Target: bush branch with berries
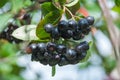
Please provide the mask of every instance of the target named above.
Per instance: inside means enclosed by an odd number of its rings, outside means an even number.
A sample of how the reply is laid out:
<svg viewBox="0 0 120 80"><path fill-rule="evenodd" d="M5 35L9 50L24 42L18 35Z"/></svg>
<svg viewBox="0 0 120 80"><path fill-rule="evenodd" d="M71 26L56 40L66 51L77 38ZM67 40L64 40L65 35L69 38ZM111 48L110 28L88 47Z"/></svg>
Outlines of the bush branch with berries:
<svg viewBox="0 0 120 80"><path fill-rule="evenodd" d="M83 62L87 60L89 56L88 51L90 47L91 46L89 46L91 42L83 41L83 38L87 35L88 35L91 30L91 27L94 23L94 17L90 16L85 16L83 15L78 11L80 7L80 3L79 0L45 0L47 1L38 0L38 1L40 4L41 18L38 24L39 25L29 25L30 22L29 17L31 16L27 15L18 18L21 20L22 25L23 26L18 28L17 25L13 30L13 27L10 27L1 33L2 34L6 34L4 36L0 36L0 38L5 38L3 39L9 38L9 41L12 42L19 43L23 41L25 41L29 42L29 43L26 49L26 53L31 53L31 60L33 61L37 61L44 65L48 65L52 66L52 76L56 75L55 74L55 67L58 63L59 66L69 65L71 64L72 65L76 64L80 62ZM11 24L10 26L16 26ZM10 32L7 35L6 32L8 32ZM9 34L13 33L9 37ZM23 11L22 11L22 13L26 13ZM10 31L8 30L12 30L12 32ZM14 37L16 38L18 39L14 39ZM32 0L33 2L35 1L33 0Z"/></svg>

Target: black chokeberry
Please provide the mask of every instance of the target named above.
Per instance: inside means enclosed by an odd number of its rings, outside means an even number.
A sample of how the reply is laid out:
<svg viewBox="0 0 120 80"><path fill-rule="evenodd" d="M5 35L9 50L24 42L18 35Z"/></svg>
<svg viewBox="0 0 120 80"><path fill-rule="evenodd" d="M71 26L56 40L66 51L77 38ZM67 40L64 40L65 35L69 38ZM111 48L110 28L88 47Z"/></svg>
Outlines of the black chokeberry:
<svg viewBox="0 0 120 80"><path fill-rule="evenodd" d="M65 45L61 44L59 44L58 46L57 44L56 51L60 54L65 54L67 49Z"/></svg>
<svg viewBox="0 0 120 80"><path fill-rule="evenodd" d="M46 49L46 44L44 43L39 43L38 42L37 47L38 52L43 53L45 53Z"/></svg>
<svg viewBox="0 0 120 80"><path fill-rule="evenodd" d="M49 23L50 24L46 24L44 27L44 28L47 33L51 33L54 27L53 25Z"/></svg>
<svg viewBox="0 0 120 80"><path fill-rule="evenodd" d="M85 58L87 54L86 50L85 52L81 52L83 53L77 55L77 60L79 61Z"/></svg>
<svg viewBox="0 0 120 80"><path fill-rule="evenodd" d="M58 40L60 38L60 34L57 27L53 29L52 28L51 36L52 38Z"/></svg>
<svg viewBox="0 0 120 80"><path fill-rule="evenodd" d="M86 35L88 35L91 29L91 27L89 27L87 28L82 30L82 33Z"/></svg>
<svg viewBox="0 0 120 80"><path fill-rule="evenodd" d="M37 44L35 43L33 43L29 45L29 49L30 48L32 53L36 53L37 51Z"/></svg>
<svg viewBox="0 0 120 80"><path fill-rule="evenodd" d="M84 36L80 30L76 29L77 30L73 31L73 37L72 35L73 40L79 40L83 38L84 38Z"/></svg>
<svg viewBox="0 0 120 80"><path fill-rule="evenodd" d="M47 51L50 52L54 52L56 49L56 44L53 42L48 42L47 45Z"/></svg>
<svg viewBox="0 0 120 80"><path fill-rule="evenodd" d="M63 56L61 56L61 58L59 62L58 63L59 66L63 66L69 64L69 63L65 57Z"/></svg>
<svg viewBox="0 0 120 80"><path fill-rule="evenodd" d="M93 25L94 21L94 17L92 16L87 16L86 18L89 24L89 25Z"/></svg>
<svg viewBox="0 0 120 80"><path fill-rule="evenodd" d="M77 27L77 22L74 20L69 20L68 23L68 27L73 30Z"/></svg>
<svg viewBox="0 0 120 80"><path fill-rule="evenodd" d="M52 54L48 52L45 52L44 54L44 58L49 60L50 59L52 58Z"/></svg>
<svg viewBox="0 0 120 80"><path fill-rule="evenodd" d="M59 32L64 31L66 31L68 28L68 22L64 20L61 20L58 24L58 28Z"/></svg>
<svg viewBox="0 0 120 80"><path fill-rule="evenodd" d="M80 44L75 47L76 52L79 54L82 54L80 53L84 52L89 49L89 45L88 42L84 41L85 42L81 42Z"/></svg>
<svg viewBox="0 0 120 80"><path fill-rule="evenodd" d="M48 60L47 59L43 59L39 61L41 62L40 63L44 64L42 65L47 65L48 64Z"/></svg>
<svg viewBox="0 0 120 80"><path fill-rule="evenodd" d="M73 31L71 30L67 30L61 33L61 37L65 39L70 39L73 35Z"/></svg>
<svg viewBox="0 0 120 80"><path fill-rule="evenodd" d="M50 59L49 60L49 65L51 66L55 66L60 60L60 56L57 54L53 55L54 56Z"/></svg>
<svg viewBox="0 0 120 80"><path fill-rule="evenodd" d="M76 51L72 49L68 49L66 52L65 57L69 60L74 60L75 59L77 55Z"/></svg>
<svg viewBox="0 0 120 80"><path fill-rule="evenodd" d="M17 25L13 25L11 22L4 31L0 34L0 38L4 39L10 42L11 43L19 43L23 41L15 38L11 35L14 30L18 28L18 26Z"/></svg>
<svg viewBox="0 0 120 80"><path fill-rule="evenodd" d="M88 27L89 27L89 23L88 23L87 19L83 18L82 20L81 18L78 22L78 26L80 30L85 29Z"/></svg>
<svg viewBox="0 0 120 80"><path fill-rule="evenodd" d="M86 41L82 42L79 44L83 46L83 48L82 46L83 50L88 50L89 48L89 43Z"/></svg>

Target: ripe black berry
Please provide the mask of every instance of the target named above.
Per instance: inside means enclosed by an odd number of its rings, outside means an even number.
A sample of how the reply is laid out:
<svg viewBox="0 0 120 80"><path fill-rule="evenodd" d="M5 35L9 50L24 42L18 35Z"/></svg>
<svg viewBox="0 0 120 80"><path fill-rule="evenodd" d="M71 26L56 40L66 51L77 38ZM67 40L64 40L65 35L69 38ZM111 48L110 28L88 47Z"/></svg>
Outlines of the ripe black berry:
<svg viewBox="0 0 120 80"><path fill-rule="evenodd" d="M79 40L83 38L84 36L80 30L76 29L77 30L73 31L73 37L72 35L73 40Z"/></svg>
<svg viewBox="0 0 120 80"><path fill-rule="evenodd" d="M56 49L56 44L53 42L48 42L47 45L47 51L50 52L54 52Z"/></svg>
<svg viewBox="0 0 120 80"><path fill-rule="evenodd" d="M60 54L65 54L67 49L65 45L61 44L57 45L56 51Z"/></svg>
<svg viewBox="0 0 120 80"><path fill-rule="evenodd" d="M49 61L49 65L51 66L55 66L60 60L60 56L57 54L53 55L53 56Z"/></svg>
<svg viewBox="0 0 120 80"><path fill-rule="evenodd" d="M89 27L87 28L82 30L82 33L86 35L88 35L91 29L91 27Z"/></svg>
<svg viewBox="0 0 120 80"><path fill-rule="evenodd" d="M86 16L87 22L88 20L89 25L93 25L94 21L94 17L92 16L88 16L87 18Z"/></svg>
<svg viewBox="0 0 120 80"><path fill-rule="evenodd" d="M48 52L45 52L44 54L44 58L50 60L48 59L52 58L52 54Z"/></svg>
<svg viewBox="0 0 120 80"><path fill-rule="evenodd" d="M46 44L44 43L39 43L38 42L37 47L38 52L43 53L45 53L46 49Z"/></svg>
<svg viewBox="0 0 120 80"><path fill-rule="evenodd" d="M81 19L78 21L78 25L80 30L85 29L88 27L89 27L89 23L88 23L87 19Z"/></svg>
<svg viewBox="0 0 120 80"><path fill-rule="evenodd" d="M65 39L70 39L73 35L73 31L71 30L67 30L61 33L61 37Z"/></svg>
<svg viewBox="0 0 120 80"><path fill-rule="evenodd" d="M89 44L85 41L83 42L82 42L78 45L75 47L76 52L79 54L82 54L80 53L84 52L89 49Z"/></svg>
<svg viewBox="0 0 120 80"><path fill-rule="evenodd" d="M72 20L69 20L68 23L68 27L73 30L76 29L74 28L78 26L77 25L76 21Z"/></svg>
<svg viewBox="0 0 120 80"><path fill-rule="evenodd" d="M44 27L44 28L47 33L51 33L54 27L52 24L46 24Z"/></svg>
<svg viewBox="0 0 120 80"><path fill-rule="evenodd" d="M65 56L68 60L72 60L76 58L77 54L75 51L76 50L70 49L69 48L66 52Z"/></svg>
<svg viewBox="0 0 120 80"><path fill-rule="evenodd" d="M29 45L30 50L31 48L32 53L36 53L37 51L37 44L33 43L34 44Z"/></svg>
<svg viewBox="0 0 120 80"><path fill-rule="evenodd" d="M51 36L52 38L58 40L60 38L60 34L58 30L58 28L54 28L53 30L52 28Z"/></svg>
<svg viewBox="0 0 120 80"><path fill-rule="evenodd" d="M86 50L85 52L81 52L83 53L77 55L77 60L79 61L85 58L87 53Z"/></svg>
<svg viewBox="0 0 120 80"><path fill-rule="evenodd" d="M7 40L11 43L19 43L23 41L21 40L15 38L11 35L14 30L18 28L18 26L17 25L13 25L11 22L4 31L0 34L0 38Z"/></svg>
<svg viewBox="0 0 120 80"><path fill-rule="evenodd" d="M68 22L64 20L63 20L59 22L58 25L58 29L61 33L61 31L66 31L64 30L68 29Z"/></svg>
<svg viewBox="0 0 120 80"><path fill-rule="evenodd" d="M60 66L61 66L69 64L69 63L65 57L63 56L61 56L61 58L58 64Z"/></svg>
<svg viewBox="0 0 120 80"><path fill-rule="evenodd" d="M42 65L47 65L48 64L48 60L47 59L43 59L39 61L41 62L40 63L44 64Z"/></svg>

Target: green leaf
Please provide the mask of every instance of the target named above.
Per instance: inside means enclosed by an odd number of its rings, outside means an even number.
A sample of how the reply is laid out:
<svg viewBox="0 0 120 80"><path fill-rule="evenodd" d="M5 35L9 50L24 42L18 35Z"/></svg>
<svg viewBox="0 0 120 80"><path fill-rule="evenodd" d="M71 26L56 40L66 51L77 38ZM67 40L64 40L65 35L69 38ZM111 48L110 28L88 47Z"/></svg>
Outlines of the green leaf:
<svg viewBox="0 0 120 80"><path fill-rule="evenodd" d="M0 57L6 57L14 55L17 51L16 47L14 46L16 45L13 45L7 42L0 42L1 46L0 47Z"/></svg>
<svg viewBox="0 0 120 80"><path fill-rule="evenodd" d="M0 8L4 6L9 0L0 0Z"/></svg>
<svg viewBox="0 0 120 80"><path fill-rule="evenodd" d="M52 77L54 77L56 73L56 67L54 66L52 66Z"/></svg>
<svg viewBox="0 0 120 80"><path fill-rule="evenodd" d="M5 14L0 14L0 34L6 26L8 22L8 20L14 15L9 13L3 13Z"/></svg>
<svg viewBox="0 0 120 80"><path fill-rule="evenodd" d="M120 13L120 7L116 6L115 6L111 9L114 11L118 13Z"/></svg>
<svg viewBox="0 0 120 80"><path fill-rule="evenodd" d="M12 11L13 13L17 13L18 11L24 7L24 0L11 0L12 6Z"/></svg>
<svg viewBox="0 0 120 80"><path fill-rule="evenodd" d="M71 7L77 4L78 2L79 4L79 0L72 0L72 1L66 4L64 4L66 5L64 6Z"/></svg>
<svg viewBox="0 0 120 80"><path fill-rule="evenodd" d="M57 23L58 23L59 19L60 20L62 16L62 11L58 10L56 11L52 11L47 14L44 18L45 19L41 20L37 27L36 32L37 37L39 37L41 39L47 39L51 36L49 34L45 32L44 27L45 24L50 23L54 25Z"/></svg>
<svg viewBox="0 0 120 80"><path fill-rule="evenodd" d="M120 0L115 0L115 2L116 6L120 7Z"/></svg>
<svg viewBox="0 0 120 80"><path fill-rule="evenodd" d="M57 8L50 2L46 2L41 5L42 13L44 16L47 14L52 11L57 10Z"/></svg>
<svg viewBox="0 0 120 80"><path fill-rule="evenodd" d="M66 0L59 0L60 5L64 5L66 2Z"/></svg>
<svg viewBox="0 0 120 80"><path fill-rule="evenodd" d="M23 26L15 30L14 31L12 34L12 36L18 39L26 41L37 40L38 40L38 38L35 33L36 33L36 25L27 25Z"/></svg>

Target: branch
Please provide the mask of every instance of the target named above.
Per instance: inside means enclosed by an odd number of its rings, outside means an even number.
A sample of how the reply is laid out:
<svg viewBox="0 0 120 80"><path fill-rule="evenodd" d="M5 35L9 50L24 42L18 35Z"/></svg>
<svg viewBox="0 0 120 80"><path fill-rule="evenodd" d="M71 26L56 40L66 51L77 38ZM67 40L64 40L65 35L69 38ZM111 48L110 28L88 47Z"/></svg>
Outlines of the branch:
<svg viewBox="0 0 120 80"><path fill-rule="evenodd" d="M120 38L120 32L118 28L114 25L112 15L111 17L110 11L106 4L106 0L98 0L98 2L100 6L105 19L107 23L107 26L110 37L110 39L114 49L115 56L118 62L119 67L120 65L120 40L119 42ZM120 73L120 70L119 71Z"/></svg>

